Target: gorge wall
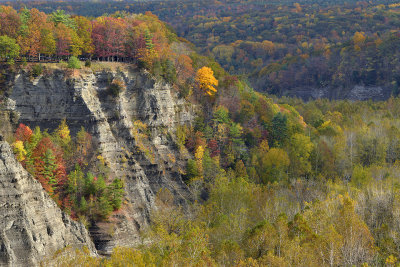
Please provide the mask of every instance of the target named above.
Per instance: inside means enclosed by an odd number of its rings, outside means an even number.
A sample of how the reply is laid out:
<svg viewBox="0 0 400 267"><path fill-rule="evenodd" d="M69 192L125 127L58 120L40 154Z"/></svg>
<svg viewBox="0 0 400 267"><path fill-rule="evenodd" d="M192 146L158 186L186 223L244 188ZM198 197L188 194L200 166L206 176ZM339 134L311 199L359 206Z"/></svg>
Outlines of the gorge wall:
<svg viewBox="0 0 400 267"><path fill-rule="evenodd" d="M185 101L176 97L168 84L157 81L145 72L135 69L114 71L106 70L95 72L87 70L67 74L65 70L54 70L49 74L33 78L26 72L22 71L15 76L8 100L8 110L18 114L19 121L31 127L39 126L43 129L55 129L64 118L73 134L83 126L93 137L97 151L101 154L110 170L110 175L124 179L126 195L123 208L112 216L108 222L96 223L90 229L91 235L100 254L109 254L114 246L131 246L139 242L139 231L148 224L151 210L155 208L154 199L159 189L166 188L172 192L177 203L183 204L192 196L181 178L180 167L184 167L184 156L179 153L174 140L176 126L191 123L194 114L193 107ZM150 138L140 141L134 131L134 123L137 119L145 123L150 134ZM109 84L116 79L122 82L124 90L117 96L110 95ZM143 147L149 150L144 152Z"/></svg>
<svg viewBox="0 0 400 267"><path fill-rule="evenodd" d="M68 215L61 211L56 204L43 189L40 183L35 180L16 160L12 151L8 143L4 141L0 141L0 266L29 266L38 265L41 260L45 257L50 256L57 250L62 249L67 246L86 246L95 254L95 249L86 229L82 224L71 220Z"/></svg>

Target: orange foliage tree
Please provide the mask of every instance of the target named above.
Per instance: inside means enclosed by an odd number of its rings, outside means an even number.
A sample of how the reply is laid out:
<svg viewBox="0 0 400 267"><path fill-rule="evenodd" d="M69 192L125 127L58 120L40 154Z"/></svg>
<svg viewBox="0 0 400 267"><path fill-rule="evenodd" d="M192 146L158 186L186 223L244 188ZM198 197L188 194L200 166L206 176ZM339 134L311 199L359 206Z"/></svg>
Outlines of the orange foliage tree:
<svg viewBox="0 0 400 267"><path fill-rule="evenodd" d="M216 86L218 86L218 80L214 77L214 73L211 68L207 67L203 67L197 71L196 78L196 82L198 82L199 88L203 91L205 95L212 96L214 96L217 91Z"/></svg>

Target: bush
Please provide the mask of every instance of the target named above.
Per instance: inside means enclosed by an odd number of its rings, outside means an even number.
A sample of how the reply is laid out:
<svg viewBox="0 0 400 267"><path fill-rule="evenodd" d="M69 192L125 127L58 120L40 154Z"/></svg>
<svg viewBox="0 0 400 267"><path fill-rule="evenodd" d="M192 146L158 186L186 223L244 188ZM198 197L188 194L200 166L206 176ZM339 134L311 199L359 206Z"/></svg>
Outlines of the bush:
<svg viewBox="0 0 400 267"><path fill-rule="evenodd" d="M71 56L68 61L68 68L75 69L80 69L81 67L81 66L80 62L78 58L74 56Z"/></svg>
<svg viewBox="0 0 400 267"><path fill-rule="evenodd" d="M125 89L124 85L122 81L118 79L114 79L112 83L109 86L109 91L112 96L117 97L121 92L121 91Z"/></svg>
<svg viewBox="0 0 400 267"><path fill-rule="evenodd" d="M91 61L90 60L86 60L85 63L85 67L86 67L90 68L91 66Z"/></svg>
<svg viewBox="0 0 400 267"><path fill-rule="evenodd" d="M43 73L43 66L40 64L35 64L32 68L32 73L31 73L34 78L35 76L35 78L39 76Z"/></svg>

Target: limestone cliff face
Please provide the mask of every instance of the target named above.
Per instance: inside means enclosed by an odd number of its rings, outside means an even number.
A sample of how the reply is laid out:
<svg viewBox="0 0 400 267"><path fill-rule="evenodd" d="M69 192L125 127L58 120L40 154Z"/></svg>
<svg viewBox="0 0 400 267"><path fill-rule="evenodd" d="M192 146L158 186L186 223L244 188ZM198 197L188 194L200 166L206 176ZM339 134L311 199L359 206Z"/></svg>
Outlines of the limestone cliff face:
<svg viewBox="0 0 400 267"><path fill-rule="evenodd" d="M77 132L82 126L93 135L97 148L108 164L112 176L123 178L125 182L126 203L121 211L114 215L110 222L95 225L90 229L97 248L103 253L108 254L115 245L130 246L138 242L139 230L148 224L150 212L154 207L154 198L160 188L168 188L176 197L177 202L184 203L190 196L188 189L182 181L179 171L179 154L172 139L177 125L191 123L193 115L192 106L175 96L169 85L154 80L146 73L137 70L123 71L81 72L69 77L62 71L56 71L47 77L38 77L32 81L27 74L23 72L16 76L10 97L15 104L14 110L19 113L20 121L32 127L38 125L42 128L54 129L65 117L72 132ZM148 127L150 138L138 141L133 129L135 120L143 121ZM115 79L121 81L125 89L117 97L109 94L109 83Z"/></svg>
<svg viewBox="0 0 400 267"><path fill-rule="evenodd" d="M57 205L43 189L41 185L29 174L24 169L15 159L12 151L8 143L0 140L0 266L30 266L37 265L44 257L49 256L57 250L69 245L74 246L86 246L94 253L95 249L86 229L82 224L71 220L68 216L59 209Z"/></svg>

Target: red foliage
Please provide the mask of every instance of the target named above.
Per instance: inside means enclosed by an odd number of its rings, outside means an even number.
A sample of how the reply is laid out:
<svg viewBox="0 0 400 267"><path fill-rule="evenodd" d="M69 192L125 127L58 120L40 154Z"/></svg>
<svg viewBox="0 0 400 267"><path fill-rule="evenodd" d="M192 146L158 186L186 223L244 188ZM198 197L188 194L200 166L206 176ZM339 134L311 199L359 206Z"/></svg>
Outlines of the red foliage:
<svg viewBox="0 0 400 267"><path fill-rule="evenodd" d="M29 142L31 140L32 134L32 130L27 126L21 123L17 129L14 136L17 141Z"/></svg>
<svg viewBox="0 0 400 267"><path fill-rule="evenodd" d="M220 155L220 151L218 143L215 139L211 139L208 143L208 148L209 148L211 153L210 156L213 157L218 156Z"/></svg>
<svg viewBox="0 0 400 267"><path fill-rule="evenodd" d="M56 167L54 173L55 178L56 182L56 190L59 191L67 181L67 176L62 150L56 147L53 143L49 137L43 137L40 141L36 147L33 151L32 156L34 159L35 173L35 177L41 182L43 186L48 192L52 193L51 185L49 185L47 180L44 178L42 174L45 167L45 163L43 159L45 154L48 149L50 149L55 157L55 161Z"/></svg>
<svg viewBox="0 0 400 267"><path fill-rule="evenodd" d="M92 35L93 43L95 47L95 54L101 57L107 58L113 56L121 57L125 56L126 30L126 23L123 19L110 17L103 17L99 19L92 22L93 28Z"/></svg>

